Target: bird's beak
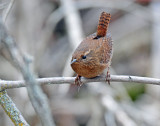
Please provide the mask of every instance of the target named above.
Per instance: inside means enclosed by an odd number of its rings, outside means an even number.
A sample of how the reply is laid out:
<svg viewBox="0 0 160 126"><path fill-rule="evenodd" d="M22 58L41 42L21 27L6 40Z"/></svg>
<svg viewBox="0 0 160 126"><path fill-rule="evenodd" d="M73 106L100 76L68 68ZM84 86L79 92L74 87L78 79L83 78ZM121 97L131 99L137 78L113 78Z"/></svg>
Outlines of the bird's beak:
<svg viewBox="0 0 160 126"><path fill-rule="evenodd" d="M77 62L77 59L73 59L71 62L72 65L74 63Z"/></svg>

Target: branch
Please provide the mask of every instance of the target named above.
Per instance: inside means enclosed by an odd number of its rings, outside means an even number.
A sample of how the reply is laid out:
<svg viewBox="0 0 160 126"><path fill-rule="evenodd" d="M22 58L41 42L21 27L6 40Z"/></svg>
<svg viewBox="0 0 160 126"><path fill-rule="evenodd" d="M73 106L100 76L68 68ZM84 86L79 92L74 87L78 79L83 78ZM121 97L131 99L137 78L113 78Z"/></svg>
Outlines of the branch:
<svg viewBox="0 0 160 126"><path fill-rule="evenodd" d="M25 120L18 109L17 108L16 106L11 99L7 94L8 93L4 90L5 91L0 91L0 103L2 107L3 107L5 111L12 121L16 126L23 126L21 125L25 126L29 126L29 125Z"/></svg>
<svg viewBox="0 0 160 126"><path fill-rule="evenodd" d="M131 82L136 83L147 84L160 85L160 79L154 78L143 77L135 76L131 76L125 75L127 76L121 75L111 75L111 82ZM47 84L74 84L75 78L76 77L53 77L51 78L41 78L37 79L38 84L42 85ZM15 88L26 87L25 82L23 80L15 81L0 80L0 90L7 89ZM81 79L82 83L95 82L106 82L106 77L102 76L97 77L92 79L83 78L83 76Z"/></svg>
<svg viewBox="0 0 160 126"><path fill-rule="evenodd" d="M9 13L13 6L15 0L11 0L4 14L3 15L3 21L5 22Z"/></svg>
<svg viewBox="0 0 160 126"><path fill-rule="evenodd" d="M30 69L29 65L30 61L27 57L23 56L21 52L19 51L15 41L14 40L7 32L7 31L1 18L0 16L0 43L3 43L6 47L6 48L9 53L12 60L12 62L17 69L21 71L22 74L24 79L27 86L27 89L29 97L34 108L36 112L40 118L43 125L44 126L53 126L55 125L53 121L52 116L47 99L46 95L43 92L40 86L38 84L37 86L37 81L35 79L34 75Z"/></svg>

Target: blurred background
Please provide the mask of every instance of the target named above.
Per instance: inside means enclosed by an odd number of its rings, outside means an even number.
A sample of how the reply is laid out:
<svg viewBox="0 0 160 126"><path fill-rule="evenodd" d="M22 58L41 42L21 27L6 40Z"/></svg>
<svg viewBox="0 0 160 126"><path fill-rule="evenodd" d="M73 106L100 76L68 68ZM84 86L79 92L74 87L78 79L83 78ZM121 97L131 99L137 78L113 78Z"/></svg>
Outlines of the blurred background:
<svg viewBox="0 0 160 126"><path fill-rule="evenodd" d="M14 4L10 12L6 21L6 25L10 33L15 39L21 51L33 59L32 67L38 78L50 77L73 76L77 75L71 69L70 64L71 56L74 50L83 39L96 31L99 18L102 11L111 13L111 21L109 27L109 31L112 35L114 50L111 67L111 74L120 75L129 75L153 77L160 78L160 4L159 0L76 0L15 0ZM56 124L56 126L160 126L160 87L153 85L129 83L111 82L110 87L107 83L97 82L92 84L90 83L84 84L78 93L76 86L67 84L61 85L46 85L42 87L48 98L52 110L52 114ZM8 89L7 92L17 106L28 123L32 126L42 126L35 112L28 97L26 88L20 88L18 89ZM9 63L5 54L5 49L1 48L0 55L0 79L7 80L16 80L23 79L19 71L18 71ZM0 126L9 126L13 125L9 118L0 106ZM0 7L1 11L5 7L7 7L10 0L1 0Z"/></svg>

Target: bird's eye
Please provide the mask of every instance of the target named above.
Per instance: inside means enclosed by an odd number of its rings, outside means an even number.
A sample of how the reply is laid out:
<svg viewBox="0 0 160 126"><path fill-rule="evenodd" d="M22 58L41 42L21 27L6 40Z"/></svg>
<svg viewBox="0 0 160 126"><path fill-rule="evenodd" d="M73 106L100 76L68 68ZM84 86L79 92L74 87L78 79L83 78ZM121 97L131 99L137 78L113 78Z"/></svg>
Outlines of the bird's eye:
<svg viewBox="0 0 160 126"><path fill-rule="evenodd" d="M84 55L83 54L82 59L86 59L86 56Z"/></svg>

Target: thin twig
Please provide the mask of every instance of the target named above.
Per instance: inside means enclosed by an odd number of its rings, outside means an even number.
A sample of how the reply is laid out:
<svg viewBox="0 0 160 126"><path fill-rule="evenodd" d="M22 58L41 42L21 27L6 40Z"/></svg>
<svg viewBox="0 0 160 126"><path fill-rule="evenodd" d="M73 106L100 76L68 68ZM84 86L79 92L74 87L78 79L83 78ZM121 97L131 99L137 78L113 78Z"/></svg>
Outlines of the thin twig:
<svg viewBox="0 0 160 126"><path fill-rule="evenodd" d="M154 78L145 77L133 76L125 75L127 76L123 75L111 75L111 82L129 82L145 84L160 85L160 79ZM74 84L75 78L76 77L54 77L50 78L41 78L37 79L38 84L42 85L43 84L50 84L48 85L53 84ZM0 90L5 89L18 88L22 87L26 87L25 82L23 80L15 81L0 80ZM82 77L81 79L82 83L95 82L104 82L106 81L106 77L98 76L100 77L98 77L91 79L84 78Z"/></svg>
<svg viewBox="0 0 160 126"><path fill-rule="evenodd" d="M15 0L11 0L8 6L3 15L3 22L5 22L10 11L13 5Z"/></svg>

